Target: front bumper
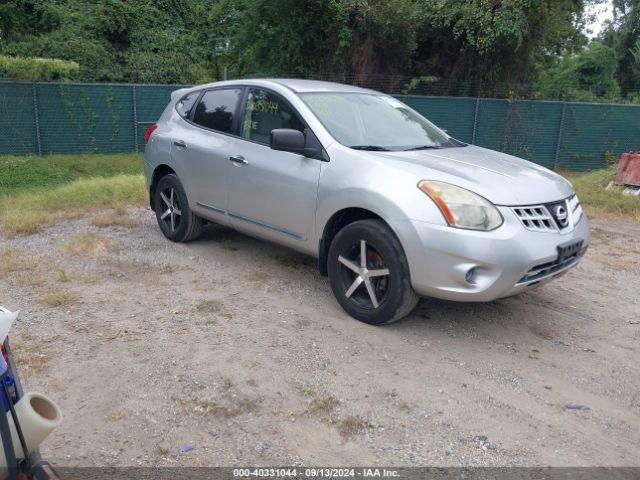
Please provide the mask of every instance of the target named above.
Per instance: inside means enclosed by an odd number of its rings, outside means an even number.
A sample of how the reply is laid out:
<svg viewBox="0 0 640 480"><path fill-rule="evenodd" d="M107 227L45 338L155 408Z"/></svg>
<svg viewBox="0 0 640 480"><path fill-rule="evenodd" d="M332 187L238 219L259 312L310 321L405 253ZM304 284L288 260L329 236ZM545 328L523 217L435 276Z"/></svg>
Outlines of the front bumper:
<svg viewBox="0 0 640 480"><path fill-rule="evenodd" d="M456 301L489 301L517 294L561 276L578 264L588 245L589 237L588 221L584 213L572 231L564 233L531 231L524 228L511 209L507 207L498 207L505 220L502 226L492 232L483 232L459 229L419 221L407 220L393 222L392 226L401 240L409 264L413 288L420 295ZM558 246L582 240L582 247L578 254L563 263L558 264Z"/></svg>

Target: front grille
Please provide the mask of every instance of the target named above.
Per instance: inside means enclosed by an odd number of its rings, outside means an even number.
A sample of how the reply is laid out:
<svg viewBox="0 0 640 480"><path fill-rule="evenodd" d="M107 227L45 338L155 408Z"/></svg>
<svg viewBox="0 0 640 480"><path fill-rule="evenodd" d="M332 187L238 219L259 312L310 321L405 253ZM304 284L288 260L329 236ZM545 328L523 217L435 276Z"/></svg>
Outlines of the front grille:
<svg viewBox="0 0 640 480"><path fill-rule="evenodd" d="M575 264L586 251L586 247L578 251L570 257L566 257L561 262L557 259L553 261L535 266L524 275L516 284L531 283L537 283L545 278L561 271Z"/></svg>
<svg viewBox="0 0 640 480"><path fill-rule="evenodd" d="M513 210L525 227L530 230L539 231L557 231L552 218L545 206L541 205L539 206L521 207L513 208Z"/></svg>
<svg viewBox="0 0 640 480"><path fill-rule="evenodd" d="M513 207L511 208L526 229L539 232L560 232L571 231L580 219L583 213L577 195L561 201L546 204L527 206Z"/></svg>

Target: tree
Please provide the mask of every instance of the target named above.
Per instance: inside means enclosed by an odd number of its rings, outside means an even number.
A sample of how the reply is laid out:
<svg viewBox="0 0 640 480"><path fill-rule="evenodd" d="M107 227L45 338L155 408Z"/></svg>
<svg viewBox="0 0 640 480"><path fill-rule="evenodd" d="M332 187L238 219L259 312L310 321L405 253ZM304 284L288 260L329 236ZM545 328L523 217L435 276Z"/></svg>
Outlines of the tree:
<svg viewBox="0 0 640 480"><path fill-rule="evenodd" d="M202 22L202 11L209 9L213 2L205 0L142 0L138 1L116 0L98 0L94 2L79 0L52 0L45 2L34 0L11 0L0 7L0 53L16 56L53 57L77 62L80 66L79 78L86 81L113 81L167 83L188 83L213 79L213 72L209 70L205 44L198 41L199 32L210 27Z"/></svg>
<svg viewBox="0 0 640 480"><path fill-rule="evenodd" d="M379 74L388 75L436 76L454 85L465 83L527 82L534 78L539 67L548 64L547 58L579 50L587 41L581 32L584 0L473 0L466 2L450 0L223 0L220 11L226 14L225 30L228 34L230 51L241 71L292 73L323 72L330 76L363 77Z"/></svg>
<svg viewBox="0 0 640 480"><path fill-rule="evenodd" d="M623 93L627 95L640 92L640 64L638 60L640 35L640 0L614 0L614 20L603 34L603 41L615 50L618 61L616 75Z"/></svg>
<svg viewBox="0 0 640 480"><path fill-rule="evenodd" d="M0 54L27 57L53 57L76 62L80 65L79 78L86 81L115 81L169 83L192 83L221 78L226 68L231 76L250 75L306 75L350 82L365 81L378 88L398 90L412 78L431 78L420 87L444 85L442 93L464 94L495 93L497 86L532 82L545 70L558 64L564 58L582 50L587 41L582 32L585 4L596 0L312 0L99 0L88 2L84 0L6 0L0 7Z"/></svg>
<svg viewBox="0 0 640 480"><path fill-rule="evenodd" d="M536 89L546 98L569 100L593 101L599 98L614 100L619 96L620 90L615 77L617 65L617 58L614 50L600 41L594 40L588 46L578 54L565 57L560 63L544 72L536 85Z"/></svg>

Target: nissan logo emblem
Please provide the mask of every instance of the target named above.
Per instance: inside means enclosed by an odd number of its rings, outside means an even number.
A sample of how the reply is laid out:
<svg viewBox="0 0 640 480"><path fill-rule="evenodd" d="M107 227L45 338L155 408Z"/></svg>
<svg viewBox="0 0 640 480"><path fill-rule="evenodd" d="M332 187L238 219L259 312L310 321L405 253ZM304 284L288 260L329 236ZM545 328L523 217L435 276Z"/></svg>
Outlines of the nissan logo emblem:
<svg viewBox="0 0 640 480"><path fill-rule="evenodd" d="M561 205L560 205L555 208L555 215L558 222L561 226L566 226L568 222L568 218L567 211L565 207Z"/></svg>

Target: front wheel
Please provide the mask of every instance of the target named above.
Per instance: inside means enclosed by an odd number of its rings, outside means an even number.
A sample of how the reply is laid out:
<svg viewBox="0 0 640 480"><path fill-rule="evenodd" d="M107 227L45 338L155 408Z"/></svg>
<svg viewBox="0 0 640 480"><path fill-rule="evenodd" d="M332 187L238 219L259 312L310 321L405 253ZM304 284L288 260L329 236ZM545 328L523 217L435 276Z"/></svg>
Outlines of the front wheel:
<svg viewBox="0 0 640 480"><path fill-rule="evenodd" d="M401 245L392 231L381 220L361 220L348 225L338 232L331 244L328 257L328 270L331 287L336 299L347 313L358 320L370 324L378 325L390 323L400 319L409 314L417 304L418 298L411 285L409 267Z"/></svg>

